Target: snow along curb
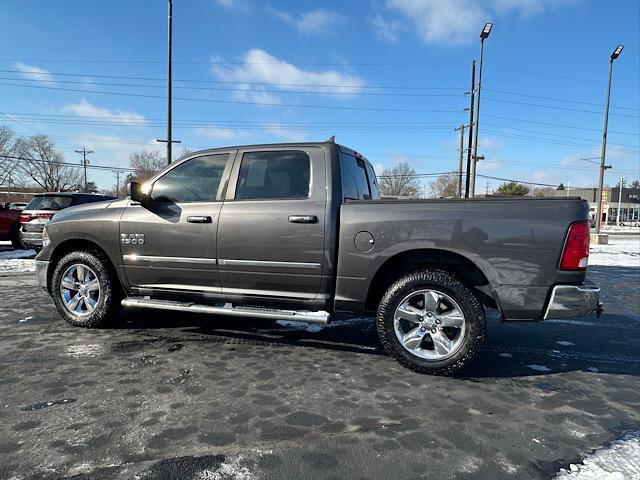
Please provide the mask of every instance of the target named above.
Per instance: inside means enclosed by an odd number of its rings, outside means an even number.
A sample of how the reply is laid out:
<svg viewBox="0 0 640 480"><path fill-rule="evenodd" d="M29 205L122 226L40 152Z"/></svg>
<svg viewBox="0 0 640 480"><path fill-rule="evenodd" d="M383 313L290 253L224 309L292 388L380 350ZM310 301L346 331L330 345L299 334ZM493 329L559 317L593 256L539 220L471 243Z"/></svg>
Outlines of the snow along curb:
<svg viewBox="0 0 640 480"><path fill-rule="evenodd" d="M591 454L587 455L583 462L579 465L571 464L568 469L562 468L555 479L570 480L635 480L640 479L640 431L635 431L627 434L607 447L598 448Z"/></svg>

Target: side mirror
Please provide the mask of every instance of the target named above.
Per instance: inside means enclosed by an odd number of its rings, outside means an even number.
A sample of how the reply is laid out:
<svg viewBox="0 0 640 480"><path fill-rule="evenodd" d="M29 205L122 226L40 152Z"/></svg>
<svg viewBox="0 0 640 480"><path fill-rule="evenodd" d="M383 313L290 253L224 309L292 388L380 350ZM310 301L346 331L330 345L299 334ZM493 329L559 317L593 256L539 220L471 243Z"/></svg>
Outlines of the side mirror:
<svg viewBox="0 0 640 480"><path fill-rule="evenodd" d="M126 195L136 202L143 203L148 200L148 196L142 191L142 183L134 181L127 183L126 190Z"/></svg>

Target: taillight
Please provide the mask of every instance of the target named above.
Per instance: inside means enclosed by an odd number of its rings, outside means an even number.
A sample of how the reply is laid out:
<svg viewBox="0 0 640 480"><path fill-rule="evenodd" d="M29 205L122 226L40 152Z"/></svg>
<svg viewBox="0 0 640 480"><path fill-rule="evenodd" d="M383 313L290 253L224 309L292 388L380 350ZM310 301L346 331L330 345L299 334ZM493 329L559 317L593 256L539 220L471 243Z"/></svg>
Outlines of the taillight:
<svg viewBox="0 0 640 480"><path fill-rule="evenodd" d="M560 262L560 270L586 270L588 263L590 231L588 221L575 223L571 226L567 235Z"/></svg>
<svg viewBox="0 0 640 480"><path fill-rule="evenodd" d="M31 217L29 214L21 214L19 218L20 223L26 223L30 221Z"/></svg>

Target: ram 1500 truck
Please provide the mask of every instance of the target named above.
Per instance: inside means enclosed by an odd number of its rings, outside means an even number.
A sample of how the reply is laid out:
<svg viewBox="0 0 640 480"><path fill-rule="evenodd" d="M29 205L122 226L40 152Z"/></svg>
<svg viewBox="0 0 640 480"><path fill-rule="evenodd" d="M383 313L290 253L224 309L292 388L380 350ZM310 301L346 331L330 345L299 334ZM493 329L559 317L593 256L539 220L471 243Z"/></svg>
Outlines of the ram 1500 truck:
<svg viewBox="0 0 640 480"><path fill-rule="evenodd" d="M578 198L546 199L507 198L416 200L381 200L373 167L361 154L331 142L227 147L190 153L143 184L131 182L126 199L83 205L62 210L46 225L42 252L36 258L37 282L49 292L62 317L75 326L96 327L106 322L118 307L134 307L325 323L337 312L375 312L379 337L387 352L405 366L422 373L449 374L471 361L485 335L485 308L497 309L504 321L537 320L586 316L599 307L599 288L584 281L589 251L588 203Z"/></svg>

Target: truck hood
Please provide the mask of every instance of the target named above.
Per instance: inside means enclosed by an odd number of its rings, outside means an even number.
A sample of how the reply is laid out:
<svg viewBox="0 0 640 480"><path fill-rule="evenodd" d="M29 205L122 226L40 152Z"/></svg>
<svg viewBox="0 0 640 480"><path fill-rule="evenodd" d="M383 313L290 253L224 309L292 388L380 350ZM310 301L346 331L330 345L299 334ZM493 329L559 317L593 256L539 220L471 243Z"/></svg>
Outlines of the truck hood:
<svg viewBox="0 0 640 480"><path fill-rule="evenodd" d="M69 207L59 211L52 217L51 222L57 222L71 219L76 220L80 219L83 217L90 217L94 215L98 212L102 211L108 208L113 204L116 204L127 200L106 200L100 202L90 203Z"/></svg>

